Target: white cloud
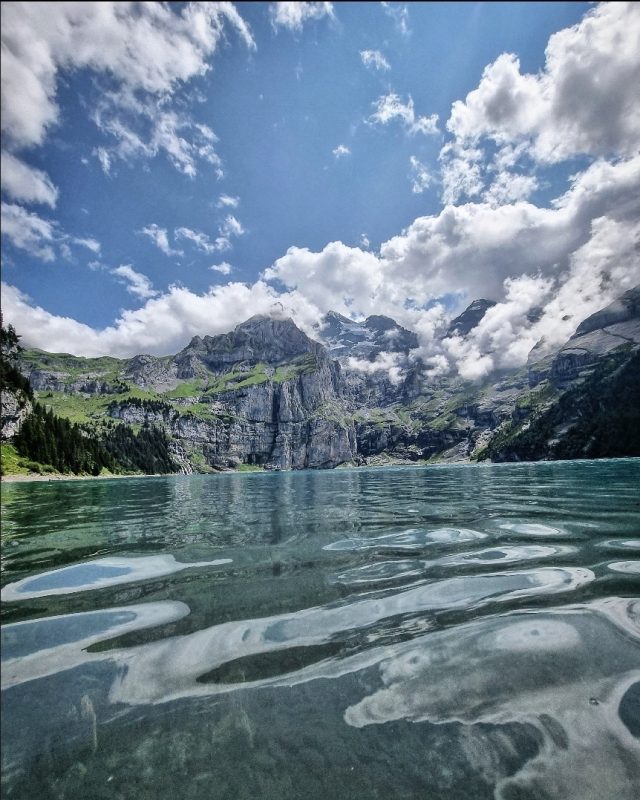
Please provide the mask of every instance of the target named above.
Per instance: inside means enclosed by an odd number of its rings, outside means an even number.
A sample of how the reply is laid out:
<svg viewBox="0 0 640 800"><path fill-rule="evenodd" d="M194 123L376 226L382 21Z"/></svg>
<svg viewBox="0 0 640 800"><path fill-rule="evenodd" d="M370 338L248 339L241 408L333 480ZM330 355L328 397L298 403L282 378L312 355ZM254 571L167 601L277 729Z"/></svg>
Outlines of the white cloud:
<svg viewBox="0 0 640 800"><path fill-rule="evenodd" d="M122 265L110 271L115 275L122 278L127 287L127 291L139 298L146 299L156 296L158 292L153 290L151 282L147 276L134 270L131 265Z"/></svg>
<svg viewBox="0 0 640 800"><path fill-rule="evenodd" d="M470 147L462 147L456 142L446 144L442 149L439 156L441 164L442 200L446 206L456 202L462 197L472 198L480 195L484 187L483 173L481 163L483 156L482 150Z"/></svg>
<svg viewBox="0 0 640 800"><path fill-rule="evenodd" d="M333 2L275 2L270 4L269 9L273 28L283 27L295 32L300 32L307 21L320 19L326 16L332 19L334 18Z"/></svg>
<svg viewBox="0 0 640 800"><path fill-rule="evenodd" d="M376 111L368 118L371 122L385 125L394 120L400 120L409 134L421 133L426 135L438 133L438 115L434 114L429 117L415 115L413 99L409 96L407 102L403 103L400 97L395 93L380 96L375 103Z"/></svg>
<svg viewBox="0 0 640 800"><path fill-rule="evenodd" d="M515 174L506 170L499 173L494 179L491 185L483 194L483 199L491 205L496 206L515 202L527 199L538 187L538 181L536 177L532 175Z"/></svg>
<svg viewBox="0 0 640 800"><path fill-rule="evenodd" d="M220 236L228 239L232 236L240 236L245 234L246 232L239 220L233 215L229 214L225 218L219 229Z"/></svg>
<svg viewBox="0 0 640 800"><path fill-rule="evenodd" d="M150 224L138 232L141 233L149 237L154 244L164 253L168 256L176 256L183 255L182 251L171 248L168 237L168 233L167 229L162 228L155 224Z"/></svg>
<svg viewBox="0 0 640 800"><path fill-rule="evenodd" d="M172 286L166 293L148 299L141 308L124 311L111 326L98 330L70 318L55 315L31 303L28 297L15 287L2 284L3 314L6 322L16 325L25 345L55 352L69 352L77 355L98 356L107 353L122 357L128 357L142 352L161 355L178 352L195 335L212 335L230 330L253 314L268 314L276 310L280 313L293 316L300 327L312 333L312 324L319 318L318 311L296 292L280 294L260 280L251 286L236 282L212 287L201 296L182 287Z"/></svg>
<svg viewBox="0 0 640 800"><path fill-rule="evenodd" d="M410 178L412 186L412 192L416 194L422 193L427 188L430 186L434 179L432 175L426 166L413 155L410 158L411 173Z"/></svg>
<svg viewBox="0 0 640 800"><path fill-rule="evenodd" d="M100 254L101 250L101 244L96 240L90 237L82 238L75 237L71 237L71 243L84 247L89 250L96 254Z"/></svg>
<svg viewBox="0 0 640 800"><path fill-rule="evenodd" d="M503 279L523 274L553 275L565 268L569 254L589 240L592 220L606 215L616 219L632 219L634 214L640 216L640 192L640 157L615 164L597 162L576 178L568 191L558 199L553 208L541 208L524 201L494 208L486 202L445 207L439 214L417 218L401 235L394 237L382 245L381 254L387 272L399 286L404 286L407 294L422 302L447 292L466 292L470 299L483 296L496 299L503 295Z"/></svg>
<svg viewBox="0 0 640 800"><path fill-rule="evenodd" d="M46 173L30 166L12 154L3 150L1 157L1 178L2 190L16 200L27 202L46 204L54 209L58 196L58 191Z"/></svg>
<svg viewBox="0 0 640 800"><path fill-rule="evenodd" d="M332 153L336 159L350 155L351 155L351 151L349 147L343 144L339 144L336 148L332 150Z"/></svg>
<svg viewBox="0 0 640 800"><path fill-rule="evenodd" d="M54 221L41 218L36 214L28 211L19 205L2 202L1 207L1 229L2 235L7 237L14 246L45 262L54 261L57 255L61 255L64 259L72 259L71 245L79 246L89 250L96 254L100 254L101 248L100 242L91 237L78 237L67 234Z"/></svg>
<svg viewBox="0 0 640 800"><path fill-rule="evenodd" d="M372 309L371 302L377 295L382 282L382 265L375 255L355 247L350 247L340 242L331 242L318 254L306 248L290 247L285 255L275 261L273 265L264 272L265 280L279 280L286 286L297 290L324 312L334 310L348 316L353 312L364 313Z"/></svg>
<svg viewBox="0 0 640 800"><path fill-rule="evenodd" d="M381 52L377 50L364 50L359 52L362 62L366 67L379 71L387 71L391 69L390 65Z"/></svg>
<svg viewBox="0 0 640 800"><path fill-rule="evenodd" d="M3 236L7 236L13 245L46 262L52 262L55 258L55 253L52 246L56 240L55 224L50 221L40 218L37 214L28 212L20 206L1 202L1 231Z"/></svg>
<svg viewBox="0 0 640 800"><path fill-rule="evenodd" d="M100 163L102 169L105 175L109 175L111 168L111 158L108 151L104 147L99 147L94 149L93 153L98 159Z"/></svg>
<svg viewBox="0 0 640 800"><path fill-rule="evenodd" d="M366 233L362 233L360 236L360 243L359 241L360 246L366 249L370 248L370 241Z"/></svg>
<svg viewBox="0 0 640 800"><path fill-rule="evenodd" d="M114 146L97 148L95 152L106 175L110 173L114 157L128 162L140 158L153 158L163 152L175 168L189 177L196 177L200 160L211 165L217 178L222 178L224 174L221 160L213 147L218 138L208 126L196 122L186 114L159 108L155 100L144 102L137 97L124 92L114 93L105 92L91 117L101 132L115 140Z"/></svg>
<svg viewBox="0 0 640 800"><path fill-rule="evenodd" d="M202 252L209 254L226 251L232 247L231 238L244 235L246 232L240 221L234 215L228 214L219 226L219 236L212 242L210 238L203 232L194 230L187 227L179 227L174 232L176 239L181 239L191 241Z"/></svg>
<svg viewBox="0 0 640 800"><path fill-rule="evenodd" d="M217 272L223 275L229 275L232 271L232 266L227 262L222 261L220 264L216 264L209 267L210 270Z"/></svg>
<svg viewBox="0 0 640 800"><path fill-rule="evenodd" d="M640 37L640 7L636 2L601 3L588 12L580 23L552 35L547 46L545 68L537 74L522 74L517 56L505 52L485 69L478 88L453 105L447 128L458 140L476 142L483 136L500 143L526 141L533 156L542 163L555 163L578 154L594 156L630 156L637 152L640 142L640 106L637 88L640 84L640 59L637 54Z"/></svg>
<svg viewBox="0 0 640 800"><path fill-rule="evenodd" d="M236 195L236 197L225 194L221 194L218 199L217 204L216 204L218 208L226 207L233 208L237 208L239 204L240 200Z"/></svg>
<svg viewBox="0 0 640 800"><path fill-rule="evenodd" d="M180 227L174 230L175 239L187 240L193 242L197 249L205 253L210 254L215 252L220 249L224 249L217 246L217 244L211 242L208 236L202 232L193 230L186 227Z"/></svg>
<svg viewBox="0 0 640 800"><path fill-rule="evenodd" d="M231 3L189 3L178 11L175 6L157 3L139 4L134 9L130 3L111 2L79 3L2 3L2 131L11 141L21 146L42 143L48 129L58 121L59 111L55 97L59 72L81 67L108 74L127 91L142 91L158 96L169 96L177 85L210 69L210 58L221 41L226 26L233 27L248 47L256 47L249 29Z"/></svg>
<svg viewBox="0 0 640 800"><path fill-rule="evenodd" d="M390 17L393 21L396 29L399 33L405 36L410 34L408 9L406 5L396 2L382 2L381 5L386 15Z"/></svg>
<svg viewBox="0 0 640 800"><path fill-rule="evenodd" d="M356 371L371 375L380 372L385 372L393 385L399 384L405 376L405 358L402 354L384 351L378 354L374 361L352 357L347 358L347 368Z"/></svg>

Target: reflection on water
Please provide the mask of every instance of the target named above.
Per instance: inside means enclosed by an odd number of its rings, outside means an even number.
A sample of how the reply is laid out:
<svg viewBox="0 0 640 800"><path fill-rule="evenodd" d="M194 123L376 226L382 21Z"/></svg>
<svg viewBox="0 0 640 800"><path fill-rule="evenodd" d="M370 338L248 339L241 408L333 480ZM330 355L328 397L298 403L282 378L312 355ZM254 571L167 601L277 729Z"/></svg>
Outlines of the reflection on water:
<svg viewBox="0 0 640 800"><path fill-rule="evenodd" d="M187 568L216 566L231 563L231 558L203 562L183 563L177 562L171 554L134 558L103 558L50 571L9 584L2 589L2 601L41 597L111 587L118 584L142 581L168 575Z"/></svg>
<svg viewBox="0 0 640 800"><path fill-rule="evenodd" d="M640 460L206 476L3 486L2 783L6 798L263 798L531 798L635 798L640 778L640 605L639 601Z"/></svg>

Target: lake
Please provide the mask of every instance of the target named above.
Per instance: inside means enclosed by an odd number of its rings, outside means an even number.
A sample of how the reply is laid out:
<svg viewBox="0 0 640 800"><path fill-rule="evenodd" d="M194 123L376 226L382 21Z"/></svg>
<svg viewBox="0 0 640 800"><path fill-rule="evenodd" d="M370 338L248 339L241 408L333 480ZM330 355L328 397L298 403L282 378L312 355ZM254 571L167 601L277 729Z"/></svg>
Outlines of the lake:
<svg viewBox="0 0 640 800"><path fill-rule="evenodd" d="M276 798L336 800L368 798L626 800L640 795L640 459L619 460L181 476L3 485L2 780L4 798L136 798Z"/></svg>

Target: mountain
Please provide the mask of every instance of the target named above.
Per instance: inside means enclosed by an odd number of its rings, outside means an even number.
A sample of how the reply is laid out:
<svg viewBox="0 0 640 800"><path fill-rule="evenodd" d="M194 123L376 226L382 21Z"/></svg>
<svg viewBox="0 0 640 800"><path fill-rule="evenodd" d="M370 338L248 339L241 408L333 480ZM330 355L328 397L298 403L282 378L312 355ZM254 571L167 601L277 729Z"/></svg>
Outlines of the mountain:
<svg viewBox="0 0 640 800"><path fill-rule="evenodd" d="M282 469L329 468L344 464L399 463L490 458L500 460L640 454L637 395L640 342L639 289L635 289L581 323L569 341L544 356L542 346L534 348L526 367L493 374L479 384L453 376L429 380L418 359L397 379L376 368L375 359L380 352L406 354L417 346L417 336L386 317L372 316L359 323L329 312L316 332L322 342L308 336L289 318L253 317L224 335L195 337L177 355L162 357L140 355L130 359L83 358L34 350L21 353L17 364L35 393L37 401L61 417L82 425L86 435L105 438L105 430L162 431L172 469L186 472L246 468ZM473 303L448 328L466 336L493 304L483 299ZM21 421L13 413L6 438L14 438ZM358 369L349 368L351 357L359 359ZM362 361L371 363L371 369L362 369Z"/></svg>
<svg viewBox="0 0 640 800"><path fill-rule="evenodd" d="M490 308L495 305L495 302L483 299L477 299L470 304L460 315L452 320L445 334L445 338L449 338L456 335L464 337L470 333L479 323Z"/></svg>
<svg viewBox="0 0 640 800"><path fill-rule="evenodd" d="M415 333L404 328L391 318L379 315L370 316L362 322L357 322L332 311L325 315L317 329L318 338L322 341L332 358L344 360L350 357L372 361L382 352L406 353L418 347L418 339Z"/></svg>

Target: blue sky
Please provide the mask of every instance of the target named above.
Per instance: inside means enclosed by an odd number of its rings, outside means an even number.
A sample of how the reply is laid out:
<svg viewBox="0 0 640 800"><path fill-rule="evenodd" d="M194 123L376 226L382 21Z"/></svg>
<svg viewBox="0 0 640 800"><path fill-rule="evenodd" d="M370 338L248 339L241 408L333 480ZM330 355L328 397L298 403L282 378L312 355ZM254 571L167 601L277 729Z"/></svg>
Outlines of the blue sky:
<svg viewBox="0 0 640 800"><path fill-rule="evenodd" d="M308 330L329 307L357 317L380 310L419 332L427 355L451 365L486 358L493 368L507 336L514 364L536 335L558 339L573 332L561 324L573 286L585 283L576 270L589 268L594 290L575 304L574 321L639 279L632 260L617 250L610 258L630 265L605 286L593 254L615 239L631 242L636 234L628 201L637 194L638 112L638 11L632 4L528 3L279 3L196 4L72 3L3 3L3 311L29 344L90 354L166 353L185 345L191 335L225 331L253 313L282 308ZM499 301L504 311L472 353L436 352L431 344L447 317L481 294ZM525 321L527 303L549 308L545 327L533 330Z"/></svg>

